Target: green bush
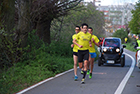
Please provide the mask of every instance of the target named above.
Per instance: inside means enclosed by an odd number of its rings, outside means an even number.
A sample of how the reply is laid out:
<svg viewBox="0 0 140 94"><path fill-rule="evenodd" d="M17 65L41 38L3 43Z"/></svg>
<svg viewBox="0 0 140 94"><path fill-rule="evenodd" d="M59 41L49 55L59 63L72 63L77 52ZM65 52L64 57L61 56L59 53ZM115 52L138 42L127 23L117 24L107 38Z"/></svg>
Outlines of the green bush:
<svg viewBox="0 0 140 94"><path fill-rule="evenodd" d="M131 51L136 52L138 50L134 49L135 43L136 42L128 42L129 43L123 45L126 45L126 49L127 49Z"/></svg>
<svg viewBox="0 0 140 94"><path fill-rule="evenodd" d="M71 43L72 42L63 43L65 42L60 42L52 41L50 45L48 46L47 46L46 50L47 48L47 52L49 52L49 54L53 55L51 54L55 55L54 54L67 57L71 57L72 55L72 48L70 47Z"/></svg>
<svg viewBox="0 0 140 94"><path fill-rule="evenodd" d="M73 64L72 49L70 46L71 45L71 41L61 41L55 42L57 41L52 41L50 45L46 44L35 35L35 31L33 31L29 33L28 41L27 45L28 46L22 49L23 51L22 57L20 62L14 63L13 62L13 66L5 69L7 70L2 70L0 69L1 74L0 75L0 90L2 94L12 94L17 92L32 85L50 77L54 76L59 73L63 72L72 68L73 68ZM99 52L97 51L97 57L94 59L97 60ZM95 49L97 50L97 48Z"/></svg>
<svg viewBox="0 0 140 94"><path fill-rule="evenodd" d="M57 56L48 55L44 52L43 54L41 51L41 54L36 56L36 59L32 60L28 60L23 62L20 62L16 64L12 67L7 70L8 71L3 72L0 76L0 89L2 90L0 90L2 94L12 94L30 86L38 82L48 78L54 76L59 73L63 72L69 69L73 68L73 60L72 58L68 58Z"/></svg>
<svg viewBox="0 0 140 94"><path fill-rule="evenodd" d="M23 47L24 52L21 61L17 63L14 63L13 66L12 66L5 70L1 70L0 68L1 75L0 73L0 90L2 94L12 94L17 92L34 84L38 82L48 78L54 76L59 73L63 72L69 69L73 68L73 62L72 53L72 49L70 48L70 44L72 44L68 42L68 43L57 42L53 41L50 45L47 45L43 42L35 35L34 36L34 31L30 33L28 39L28 46L24 48Z"/></svg>
<svg viewBox="0 0 140 94"><path fill-rule="evenodd" d="M16 40L14 39L15 35L15 33L12 33L12 29L11 32L7 33L4 29L3 27L1 30L0 28L0 62L1 60L0 65L0 69L4 69L2 68L7 69L9 66L10 68L13 64L18 62L18 59L19 61L21 57L21 53L23 53L23 49L19 46L21 44L21 40Z"/></svg>
<svg viewBox="0 0 140 94"><path fill-rule="evenodd" d="M126 31L124 31L126 30L122 28L122 29L117 30L114 34L113 32L113 37L116 37L121 38L122 42L123 44L124 42L125 37L127 37L129 42L130 40Z"/></svg>

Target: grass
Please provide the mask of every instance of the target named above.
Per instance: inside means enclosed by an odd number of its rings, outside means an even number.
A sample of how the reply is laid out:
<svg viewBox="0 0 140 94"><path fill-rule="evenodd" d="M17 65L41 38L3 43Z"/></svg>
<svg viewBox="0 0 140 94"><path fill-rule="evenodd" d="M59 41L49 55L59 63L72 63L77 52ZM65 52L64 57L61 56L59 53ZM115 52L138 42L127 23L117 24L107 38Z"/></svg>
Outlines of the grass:
<svg viewBox="0 0 140 94"><path fill-rule="evenodd" d="M132 43L127 43L123 45L126 45L126 49L130 50L131 51L136 52L136 49L134 49L134 44Z"/></svg>
<svg viewBox="0 0 140 94"><path fill-rule="evenodd" d="M63 72L72 68L73 68L73 60L72 56L70 57L65 57L54 55L56 56L50 55L46 55L46 53L40 52L42 53L38 55L37 54L36 59L32 60L27 60L23 62L20 62L16 64L12 67L7 70L4 71L0 70L1 74L0 75L0 90L1 94L13 94L19 92L19 91L24 89L30 86L48 78L51 77L55 76L55 75ZM128 43L124 45L128 46L125 48L132 51L135 51L131 43ZM98 59L98 55L99 53L96 47L97 58L96 56L95 61Z"/></svg>
<svg viewBox="0 0 140 94"><path fill-rule="evenodd" d="M0 93L3 94L13 94L18 92L30 86L48 78L51 77L55 76L57 74L61 73L65 71L73 68L73 56L65 57L58 55L50 55L43 51L37 50L36 49L36 53L38 53L35 57L33 52L33 54L29 54L28 57L32 59L26 60L23 62L16 63L16 64L7 70L1 70L0 68ZM95 61L97 60L99 52L97 51L97 58L96 56ZM95 49L97 50L97 48Z"/></svg>
<svg viewBox="0 0 140 94"><path fill-rule="evenodd" d="M50 77L52 77L59 73L63 72L69 69L73 68L73 61L72 57L70 58L55 56L49 56L47 59L45 56L37 60L32 60L24 62L21 62L16 64L12 67L5 71L3 71L0 75L0 93L3 94L13 94L19 92L19 91L32 85L37 83ZM30 64L27 64L28 63Z"/></svg>

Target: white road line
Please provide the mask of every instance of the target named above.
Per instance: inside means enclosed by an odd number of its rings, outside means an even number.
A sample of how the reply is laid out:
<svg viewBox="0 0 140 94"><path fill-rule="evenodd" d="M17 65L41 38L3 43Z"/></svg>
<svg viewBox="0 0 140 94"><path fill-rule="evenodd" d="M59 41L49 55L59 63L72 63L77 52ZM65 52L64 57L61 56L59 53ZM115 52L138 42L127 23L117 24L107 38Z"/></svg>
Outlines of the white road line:
<svg viewBox="0 0 140 94"><path fill-rule="evenodd" d="M121 94L130 76L133 71L135 65L135 61L133 57L126 53L124 54L128 55L132 60L132 63L130 68L126 75L122 81L117 89L114 94ZM71 70L66 71L55 76L47 79L40 82L25 89L15 94L22 94L28 91L29 90L30 90L44 83L53 79L62 75L71 71L73 71L73 69L69 69Z"/></svg>
<svg viewBox="0 0 140 94"><path fill-rule="evenodd" d="M125 76L117 89L114 94L121 94L126 84L132 73L134 69L135 65L135 59L130 55L126 53L124 53L132 59L132 63L130 68L126 75Z"/></svg>
<svg viewBox="0 0 140 94"><path fill-rule="evenodd" d="M29 90L30 90L44 83L53 79L62 75L71 71L73 71L73 69L71 69L69 70L64 72L56 75L56 76L49 78L38 83L27 88L15 94L22 94L28 91Z"/></svg>

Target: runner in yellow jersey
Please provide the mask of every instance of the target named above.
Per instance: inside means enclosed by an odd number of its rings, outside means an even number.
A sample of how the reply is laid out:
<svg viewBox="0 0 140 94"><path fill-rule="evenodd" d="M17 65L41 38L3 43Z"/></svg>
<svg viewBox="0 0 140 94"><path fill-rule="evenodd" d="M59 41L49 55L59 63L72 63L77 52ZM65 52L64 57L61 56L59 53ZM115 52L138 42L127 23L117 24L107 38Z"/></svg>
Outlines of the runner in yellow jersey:
<svg viewBox="0 0 140 94"><path fill-rule="evenodd" d="M74 67L74 75L75 75L74 79L76 82L78 78L77 73L77 68L78 54L78 46L74 44L71 44L71 46L73 49L73 53ZM79 33L80 29L79 25L78 27L77 25L75 28L75 33L72 37L72 39L75 39L77 34Z"/></svg>
<svg viewBox="0 0 140 94"><path fill-rule="evenodd" d="M128 38L126 36L125 39L125 43L127 43Z"/></svg>
<svg viewBox="0 0 140 94"><path fill-rule="evenodd" d="M92 45L93 46L89 47L89 60L88 65L87 69L88 67L87 74L89 74L89 78L92 78L92 73L94 65L94 60L96 56L95 45L99 47L99 41L98 37L92 34L93 32L93 31L92 27L89 27L88 30L88 34L89 32L92 36L92 42L91 40Z"/></svg>
<svg viewBox="0 0 140 94"><path fill-rule="evenodd" d="M136 43L134 47L137 51L136 51L135 57L136 59L136 63L137 61L137 56L139 48L138 51L137 48L138 47L140 47L140 36L138 36L138 40L137 38Z"/></svg>
<svg viewBox="0 0 140 94"><path fill-rule="evenodd" d="M91 34L90 34L87 32L88 26L86 23L83 23L81 26L81 32L78 33L76 37L73 41L73 43L77 45L78 47L78 54L79 68L83 68L83 59L84 61L84 67L83 74L83 78L81 82L82 84L85 83L85 78L87 70L87 65L89 57L89 44L91 47L90 41L91 43ZM78 39L78 44L77 42Z"/></svg>

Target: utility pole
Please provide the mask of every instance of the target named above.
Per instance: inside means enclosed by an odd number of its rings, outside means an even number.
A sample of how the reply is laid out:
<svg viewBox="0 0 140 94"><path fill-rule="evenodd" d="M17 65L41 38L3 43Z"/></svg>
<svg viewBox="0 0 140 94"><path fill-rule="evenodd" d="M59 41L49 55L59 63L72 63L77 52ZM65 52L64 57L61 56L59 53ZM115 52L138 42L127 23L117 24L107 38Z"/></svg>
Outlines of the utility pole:
<svg viewBox="0 0 140 94"><path fill-rule="evenodd" d="M93 0L93 4L95 7L95 3L98 2L102 2L99 0Z"/></svg>
<svg viewBox="0 0 140 94"><path fill-rule="evenodd" d="M95 7L95 1L97 0L93 0L93 4Z"/></svg>

